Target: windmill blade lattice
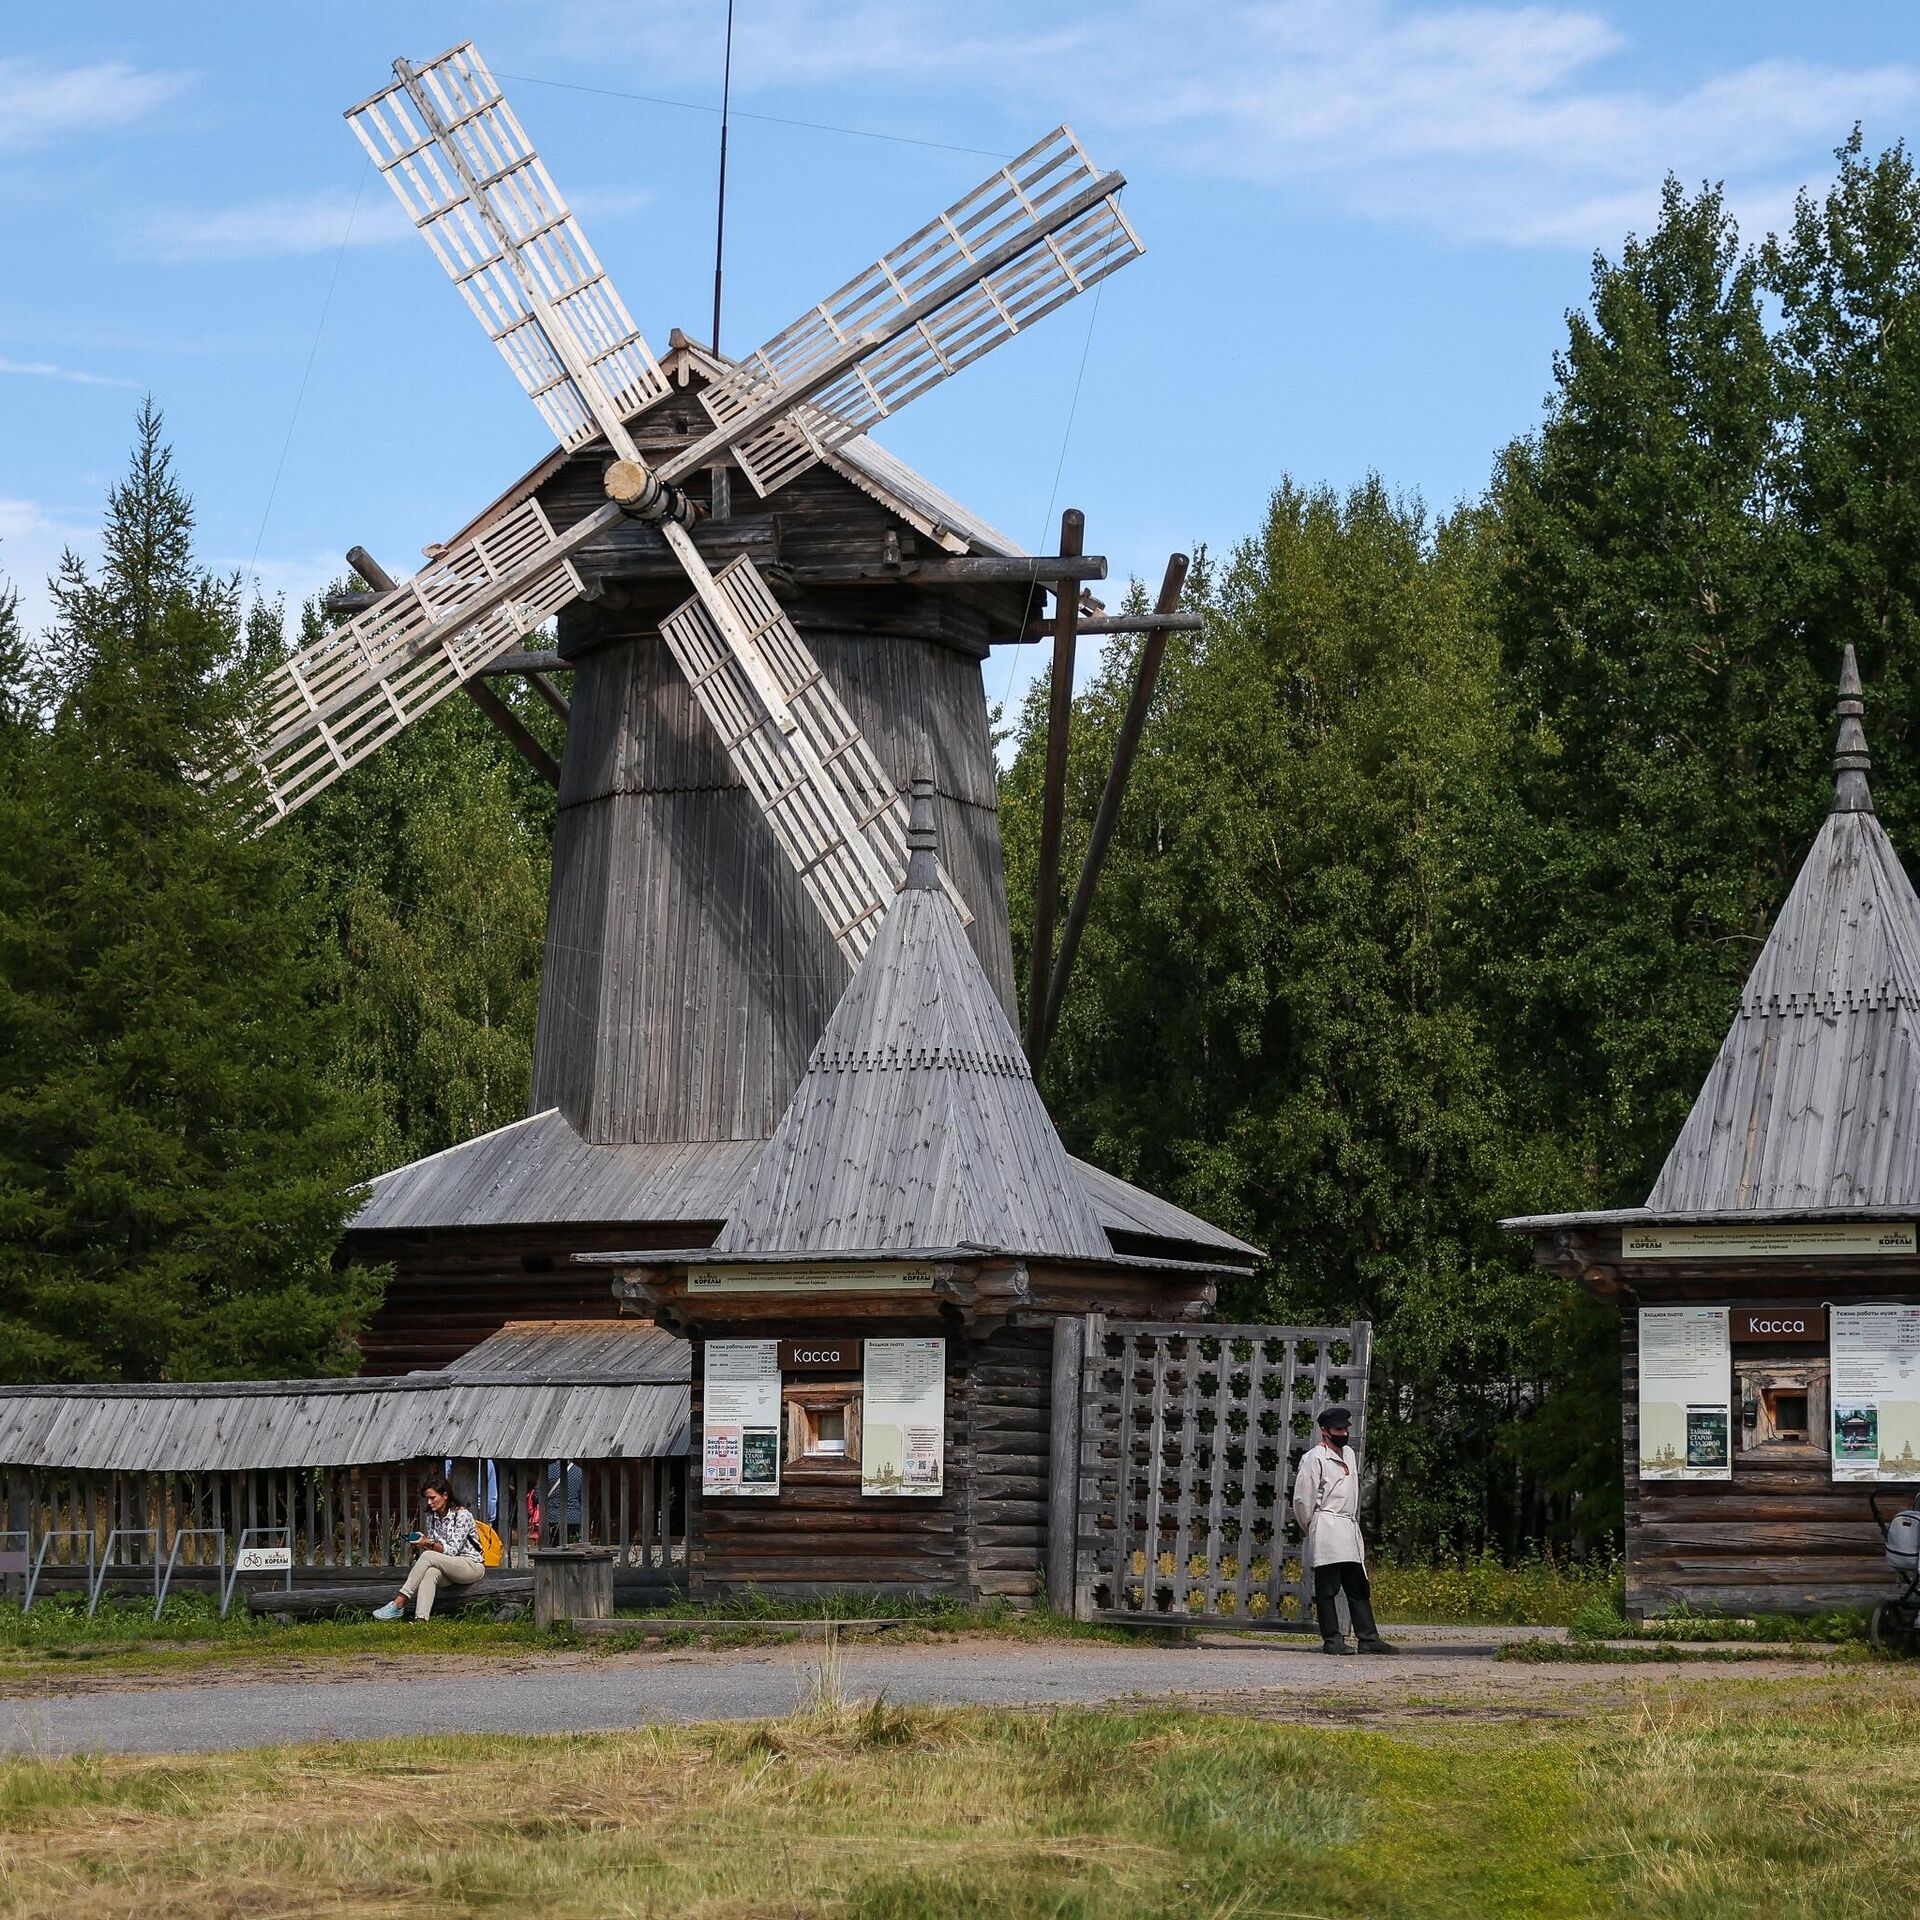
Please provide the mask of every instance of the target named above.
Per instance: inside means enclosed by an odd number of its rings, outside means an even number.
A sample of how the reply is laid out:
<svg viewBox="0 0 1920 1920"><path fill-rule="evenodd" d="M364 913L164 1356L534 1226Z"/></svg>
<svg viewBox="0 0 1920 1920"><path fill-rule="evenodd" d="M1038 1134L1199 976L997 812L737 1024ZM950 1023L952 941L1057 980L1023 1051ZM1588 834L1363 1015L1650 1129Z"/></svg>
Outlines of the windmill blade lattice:
<svg viewBox="0 0 1920 1920"><path fill-rule="evenodd" d="M796 725L781 729L697 593L661 622L660 631L809 894L851 964L857 965L877 931L906 868L906 804L765 580L744 554L713 576L750 648ZM949 880L945 887L965 923L972 917ZM822 793L829 788L839 795L839 807L822 805Z"/></svg>
<svg viewBox="0 0 1920 1920"><path fill-rule="evenodd" d="M712 574L686 531L693 512L672 482L730 452L763 495L1141 253L1116 199L1122 176L1098 173L1069 129L1056 130L773 340L702 396L716 429L651 471L625 423L668 392L668 383L504 96L470 43L417 67L396 60L397 82L347 113L357 135L565 449L605 439L619 458L607 477L611 501L557 535L533 500L443 554L422 574L294 656L274 676L249 748L275 818L301 805L584 590L569 556L630 513L655 521L696 592L661 628L748 789L850 961L862 957L906 866L904 804L799 634L749 560Z"/></svg>
<svg viewBox="0 0 1920 1920"><path fill-rule="evenodd" d="M702 394L703 404L761 496L768 495L835 449L1139 256L1143 249L1118 204L1119 176L1099 174L1071 130L1063 126L1039 142L737 365L734 373ZM769 419L767 408L791 400Z"/></svg>
<svg viewBox="0 0 1920 1920"><path fill-rule="evenodd" d="M580 577L563 552L555 556L555 532L536 500L530 499L482 532L447 550L418 574L345 623L300 649L272 672L246 750L258 768L272 815L280 818L309 799L443 699L583 590ZM482 596L491 600L478 613L469 610Z"/></svg>
<svg viewBox="0 0 1920 1920"><path fill-rule="evenodd" d="M664 396L669 384L505 97L471 43L463 43L416 69L399 62L403 78L348 112L347 119L404 208L564 447L576 449Z"/></svg>

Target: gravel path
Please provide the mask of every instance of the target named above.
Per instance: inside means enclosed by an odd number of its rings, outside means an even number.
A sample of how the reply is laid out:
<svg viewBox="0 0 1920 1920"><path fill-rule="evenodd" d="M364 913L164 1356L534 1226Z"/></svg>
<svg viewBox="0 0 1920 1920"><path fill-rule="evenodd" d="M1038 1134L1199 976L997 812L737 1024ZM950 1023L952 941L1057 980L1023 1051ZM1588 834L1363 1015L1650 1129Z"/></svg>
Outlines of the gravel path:
<svg viewBox="0 0 1920 1920"><path fill-rule="evenodd" d="M291 1678L169 1674L161 1683L0 1699L0 1750L54 1755L93 1751L185 1752L426 1732L552 1733L624 1729L649 1723L778 1717L794 1709L819 1649L780 1645L765 1649L564 1655L526 1662L475 1661L448 1687L446 1671L408 1657ZM1406 1632L1398 1660L1328 1659L1298 1640L1175 1647L1013 1642L991 1638L896 1645L862 1641L842 1650L843 1682L849 1694L903 1703L1026 1706L1183 1697L1265 1717L1352 1720L1553 1716L1580 1711L1646 1684L1688 1684L1769 1674L1775 1663L1667 1668L1497 1663L1495 1646L1515 1633L1472 1630ZM1804 1661L1777 1670L1807 1674Z"/></svg>

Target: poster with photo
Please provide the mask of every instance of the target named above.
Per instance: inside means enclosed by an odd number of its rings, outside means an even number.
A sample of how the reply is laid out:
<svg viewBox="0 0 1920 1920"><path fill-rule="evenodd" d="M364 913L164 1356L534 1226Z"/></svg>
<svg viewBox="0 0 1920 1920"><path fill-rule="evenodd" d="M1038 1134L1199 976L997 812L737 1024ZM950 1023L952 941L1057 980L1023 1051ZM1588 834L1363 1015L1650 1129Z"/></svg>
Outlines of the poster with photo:
<svg viewBox="0 0 1920 1920"><path fill-rule="evenodd" d="M1829 1312L1831 1367L1831 1474L1835 1481L1920 1481L1920 1307L1891 1302L1856 1306L1833 1306Z"/></svg>
<svg viewBox="0 0 1920 1920"><path fill-rule="evenodd" d="M780 1484L779 1436L781 1405L778 1341L766 1340L713 1340L704 1348L701 1483L704 1496L777 1496Z"/></svg>
<svg viewBox="0 0 1920 1920"><path fill-rule="evenodd" d="M1639 1317L1639 1475L1644 1480L1731 1480L1732 1377L1728 1311L1725 1307L1640 1308Z"/></svg>
<svg viewBox="0 0 1920 1920"><path fill-rule="evenodd" d="M936 1497L943 1491L944 1443L945 1340L937 1338L868 1339L864 1351L861 1481L862 1494L881 1497Z"/></svg>

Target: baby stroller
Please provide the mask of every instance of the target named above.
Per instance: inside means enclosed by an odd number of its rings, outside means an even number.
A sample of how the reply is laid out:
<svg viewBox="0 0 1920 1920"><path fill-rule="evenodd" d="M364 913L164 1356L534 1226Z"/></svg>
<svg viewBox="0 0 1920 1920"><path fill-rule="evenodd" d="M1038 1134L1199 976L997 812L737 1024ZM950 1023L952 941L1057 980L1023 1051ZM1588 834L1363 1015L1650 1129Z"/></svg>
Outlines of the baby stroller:
<svg viewBox="0 0 1920 1920"><path fill-rule="evenodd" d="M1869 1495L1870 1505L1883 1539L1886 1559L1901 1583L1897 1594L1876 1604L1870 1617L1869 1636L1874 1649L1912 1653L1920 1650L1920 1509L1911 1505L1888 1516L1882 1513L1877 1489Z"/></svg>

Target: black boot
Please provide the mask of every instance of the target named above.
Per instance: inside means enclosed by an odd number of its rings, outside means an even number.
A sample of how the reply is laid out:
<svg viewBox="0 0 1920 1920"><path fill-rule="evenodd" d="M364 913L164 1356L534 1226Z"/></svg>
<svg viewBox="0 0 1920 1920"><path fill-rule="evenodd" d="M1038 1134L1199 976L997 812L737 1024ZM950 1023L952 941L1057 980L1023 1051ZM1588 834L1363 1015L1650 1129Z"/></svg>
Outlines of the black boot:
<svg viewBox="0 0 1920 1920"><path fill-rule="evenodd" d="M1327 1655L1353 1655L1355 1650L1343 1637L1332 1639L1323 1639L1322 1652Z"/></svg>

